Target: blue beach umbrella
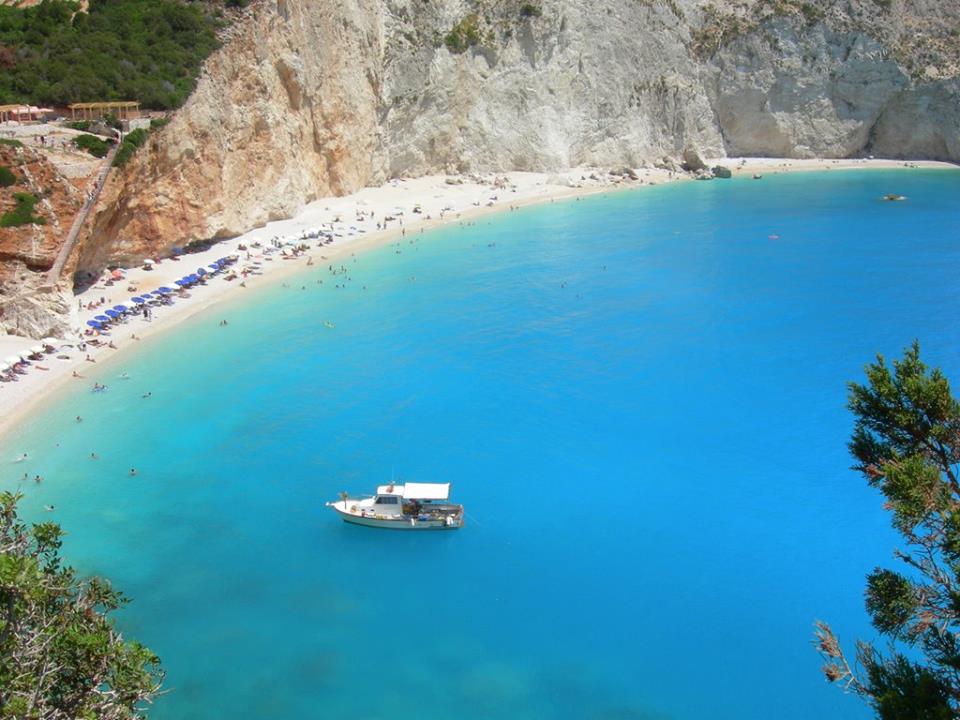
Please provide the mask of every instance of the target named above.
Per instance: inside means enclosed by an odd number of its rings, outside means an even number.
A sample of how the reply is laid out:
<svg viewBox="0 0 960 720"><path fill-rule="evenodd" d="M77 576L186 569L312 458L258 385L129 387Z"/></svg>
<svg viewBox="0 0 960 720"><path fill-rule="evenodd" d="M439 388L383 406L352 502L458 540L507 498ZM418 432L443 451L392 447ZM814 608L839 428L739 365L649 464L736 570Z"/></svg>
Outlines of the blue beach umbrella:
<svg viewBox="0 0 960 720"><path fill-rule="evenodd" d="M154 295L160 297L167 295L168 293L173 291L166 291L159 289L152 291L153 296Z"/></svg>
<svg viewBox="0 0 960 720"><path fill-rule="evenodd" d="M110 322L111 318L105 315L98 315L93 318L101 322Z"/></svg>
<svg viewBox="0 0 960 720"><path fill-rule="evenodd" d="M207 266L211 269L211 271L215 272L220 269L220 267L219 263L212 263Z"/></svg>
<svg viewBox="0 0 960 720"><path fill-rule="evenodd" d="M121 305L114 306L114 308L113 309L121 313L125 312L128 310L127 306L120 304Z"/></svg>
<svg viewBox="0 0 960 720"><path fill-rule="evenodd" d="M142 297L138 296L131 298L131 302L132 302L139 305L145 303L145 301Z"/></svg>
<svg viewBox="0 0 960 720"><path fill-rule="evenodd" d="M197 275L200 276L207 274L207 270L206 269L201 267L197 269Z"/></svg>
<svg viewBox="0 0 960 720"><path fill-rule="evenodd" d="M101 327L101 323L95 320L89 320L85 323L89 326L98 329L102 328Z"/></svg>
<svg viewBox="0 0 960 720"><path fill-rule="evenodd" d="M107 310L106 309L105 314L111 318L117 318L122 314L114 310Z"/></svg>
<svg viewBox="0 0 960 720"><path fill-rule="evenodd" d="M175 284L181 287L185 286L187 283L184 279L179 279L174 281Z"/></svg>
<svg viewBox="0 0 960 720"><path fill-rule="evenodd" d="M161 286L156 292L158 292L161 294L166 294L174 292L173 290L165 286Z"/></svg>

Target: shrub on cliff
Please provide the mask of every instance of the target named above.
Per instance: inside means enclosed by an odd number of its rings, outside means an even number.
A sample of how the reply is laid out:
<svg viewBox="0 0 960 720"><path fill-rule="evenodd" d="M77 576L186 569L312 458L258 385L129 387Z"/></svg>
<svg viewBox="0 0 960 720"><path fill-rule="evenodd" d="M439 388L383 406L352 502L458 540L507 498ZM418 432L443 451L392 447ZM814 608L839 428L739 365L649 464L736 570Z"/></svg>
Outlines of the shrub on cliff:
<svg viewBox="0 0 960 720"><path fill-rule="evenodd" d="M147 108L172 108L179 106L192 91L202 62L217 45L215 33L216 22L207 5L179 0L90 0L88 13L79 12L79 3L62 0L45 0L34 7L19 8L0 5L0 46L13 49L14 65L0 73L0 104L24 102L59 105L85 101L138 100Z"/></svg>
<svg viewBox="0 0 960 720"><path fill-rule="evenodd" d="M99 577L81 581L73 569L62 564L59 554L63 532L53 521L28 526L18 518L17 504L21 496L0 492L0 718L97 718L103 720L126 720L142 717L142 705L156 697L162 677L157 656L137 642L125 640L116 629L109 614L127 603L121 594Z"/></svg>
<svg viewBox="0 0 960 720"><path fill-rule="evenodd" d="M875 629L888 640L885 653L865 641L857 642L856 661L847 658L829 625L817 622L816 644L826 662L823 669L827 679L866 698L881 720L951 720L960 716L960 490L960 405L951 393L949 383L939 369L929 370L920 358L919 344L915 343L890 368L881 356L866 368L867 384L850 383L848 406L856 418L849 448L864 479L884 496L895 529L903 537L903 546L894 553L901 563L897 570L875 568L868 576L864 603Z"/></svg>
<svg viewBox="0 0 960 720"><path fill-rule="evenodd" d="M125 136L115 157L113 164L118 167L123 167L129 160L135 151L146 143L148 138L148 131L144 129L138 129L131 132Z"/></svg>
<svg viewBox="0 0 960 720"><path fill-rule="evenodd" d="M38 200L36 196L30 193L15 193L14 198L16 205L13 209L0 216L0 227L14 227L29 224L45 224L45 219L40 216L34 216L33 212L35 205Z"/></svg>
<svg viewBox="0 0 960 720"><path fill-rule="evenodd" d="M480 42L480 38L479 20L477 14L472 14L465 17L452 28L444 38L444 43L450 52L456 54L461 53L470 47L476 45Z"/></svg>
<svg viewBox="0 0 960 720"><path fill-rule="evenodd" d="M6 166L0 165L0 187L9 187L15 184L17 181L16 175Z"/></svg>
<svg viewBox="0 0 960 720"><path fill-rule="evenodd" d="M85 134L77 136L73 139L73 143L78 147L86 150L92 155L98 158L102 158L106 156L109 151L109 145L102 139L94 135Z"/></svg>

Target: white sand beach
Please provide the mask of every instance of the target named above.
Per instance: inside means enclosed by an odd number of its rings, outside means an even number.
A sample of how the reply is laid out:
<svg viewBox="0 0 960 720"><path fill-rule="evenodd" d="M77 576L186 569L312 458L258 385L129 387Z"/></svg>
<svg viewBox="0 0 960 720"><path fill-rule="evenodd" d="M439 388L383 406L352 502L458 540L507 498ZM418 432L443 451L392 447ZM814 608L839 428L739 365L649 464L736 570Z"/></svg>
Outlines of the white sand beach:
<svg viewBox="0 0 960 720"><path fill-rule="evenodd" d="M57 389L72 383L93 384L86 376L98 364L122 355L126 348L150 342L150 338L226 298L253 292L312 265L329 265L345 255L385 244L403 235L409 235L446 224L458 224L487 213L614 190L634 188L688 179L688 175L657 169L636 169L637 180L627 180L596 168L577 168L555 174L515 172L492 174L479 178L436 176L394 181L344 197L321 198L305 207L295 218L274 222L175 261L164 258L151 269L137 268L124 271L122 279L106 286L110 272L73 299L73 336L62 338L58 351L33 364L16 382L0 383L0 435L21 423L26 414L53 400ZM172 305L156 308L150 320L134 315L99 339L116 345L78 348L87 320L120 303L132 308L131 297L166 285L175 288L174 281L222 257L236 254L241 257L233 269L250 271L244 279L229 281L221 274L190 290L190 298L177 298ZM879 160L810 160L755 158L724 158L705 162L729 167L735 175L761 175L788 172L859 168L956 168L949 163ZM37 345L37 341L15 336L0 336L0 363ZM272 250L274 239L289 248L301 243L309 244L309 250L292 258ZM319 230L330 234L333 242L325 244L304 237ZM96 310L85 309L102 298L105 302Z"/></svg>

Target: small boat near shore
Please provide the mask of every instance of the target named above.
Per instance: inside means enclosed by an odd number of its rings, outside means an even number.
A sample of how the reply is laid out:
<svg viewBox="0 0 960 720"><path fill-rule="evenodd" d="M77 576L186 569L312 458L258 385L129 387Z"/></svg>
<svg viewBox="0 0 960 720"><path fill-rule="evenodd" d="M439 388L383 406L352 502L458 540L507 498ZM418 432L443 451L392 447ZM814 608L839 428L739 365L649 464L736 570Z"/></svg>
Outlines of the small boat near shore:
<svg viewBox="0 0 960 720"><path fill-rule="evenodd" d="M376 495L353 499L343 492L339 501L325 503L327 507L333 508L345 522L379 528L410 530L436 530L461 528L464 523L463 506L449 502L450 483L407 483L401 485L390 484L377 487Z"/></svg>

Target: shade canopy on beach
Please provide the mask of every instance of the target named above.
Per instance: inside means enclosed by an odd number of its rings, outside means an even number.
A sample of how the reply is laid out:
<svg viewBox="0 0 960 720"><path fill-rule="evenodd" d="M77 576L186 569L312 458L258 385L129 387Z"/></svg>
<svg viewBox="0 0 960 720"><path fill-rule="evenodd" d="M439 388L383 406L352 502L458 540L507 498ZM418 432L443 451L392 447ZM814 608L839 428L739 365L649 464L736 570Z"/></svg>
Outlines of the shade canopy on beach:
<svg viewBox="0 0 960 720"><path fill-rule="evenodd" d="M131 298L131 302L135 303L136 304L143 304L146 302L143 297L137 296Z"/></svg>
<svg viewBox="0 0 960 720"><path fill-rule="evenodd" d="M111 318L106 315L97 315L94 319L99 321L102 322L110 322Z"/></svg>
<svg viewBox="0 0 960 720"><path fill-rule="evenodd" d="M125 312L128 310L127 306L121 304L120 305L116 305L113 309L121 313Z"/></svg>
<svg viewBox="0 0 960 720"><path fill-rule="evenodd" d="M150 265L154 264L154 260L150 258L146 258L142 261L144 265Z"/></svg>
<svg viewBox="0 0 960 720"><path fill-rule="evenodd" d="M18 356L10 356L5 359L4 362L12 366L22 362L22 358Z"/></svg>
<svg viewBox="0 0 960 720"><path fill-rule="evenodd" d="M174 292L174 291L166 286L160 286L162 287L158 288L158 292L166 294L166 293L170 293Z"/></svg>
<svg viewBox="0 0 960 720"><path fill-rule="evenodd" d="M45 352L45 347L41 343L30 348L31 353L37 354L41 354Z"/></svg>
<svg viewBox="0 0 960 720"><path fill-rule="evenodd" d="M105 313L108 317L114 319L120 316L121 314L120 312L110 309L109 309L105 311Z"/></svg>
<svg viewBox="0 0 960 720"><path fill-rule="evenodd" d="M101 323L95 320L88 320L86 323L88 326L99 329L101 327Z"/></svg>
<svg viewBox="0 0 960 720"><path fill-rule="evenodd" d="M200 276L205 275L207 274L207 270L202 267L197 269L197 275Z"/></svg>
<svg viewBox="0 0 960 720"><path fill-rule="evenodd" d="M60 344L60 339L51 337L47 337L39 341L45 345L56 346Z"/></svg>

